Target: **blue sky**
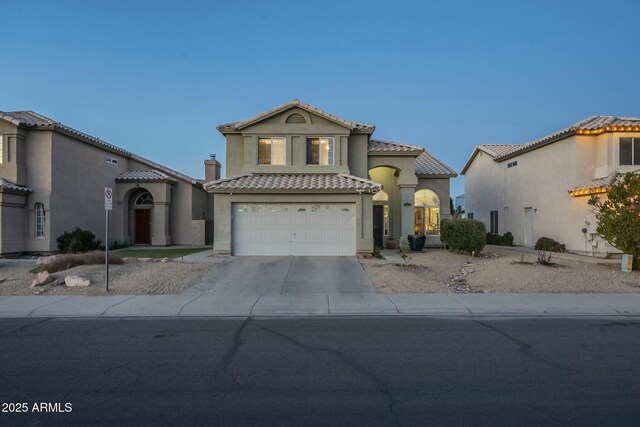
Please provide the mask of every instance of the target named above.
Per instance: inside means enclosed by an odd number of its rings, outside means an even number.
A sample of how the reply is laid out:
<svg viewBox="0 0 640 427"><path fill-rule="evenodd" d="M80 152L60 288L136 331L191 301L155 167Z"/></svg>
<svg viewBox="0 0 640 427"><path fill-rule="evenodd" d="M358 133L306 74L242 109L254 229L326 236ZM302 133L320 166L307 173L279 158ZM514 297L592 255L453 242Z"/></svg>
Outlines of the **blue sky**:
<svg viewBox="0 0 640 427"><path fill-rule="evenodd" d="M0 27L3 43L3 61L0 72L0 111L30 109L195 177L204 177L202 161L215 152L224 163L224 138L215 129L216 124L244 119L295 97L349 120L375 124L377 138L424 146L458 172L477 143L524 143L595 114L640 116L640 58L638 54L640 1L445 1L387 2L223 1L105 1L14 1ZM464 192L462 178L452 181L452 197Z"/></svg>

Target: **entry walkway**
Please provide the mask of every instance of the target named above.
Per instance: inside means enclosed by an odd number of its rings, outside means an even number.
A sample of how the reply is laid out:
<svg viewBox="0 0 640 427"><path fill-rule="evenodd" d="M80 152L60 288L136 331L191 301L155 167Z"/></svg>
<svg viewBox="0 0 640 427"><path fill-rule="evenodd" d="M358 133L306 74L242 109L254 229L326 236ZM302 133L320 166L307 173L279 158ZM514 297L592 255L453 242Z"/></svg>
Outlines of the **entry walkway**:
<svg viewBox="0 0 640 427"><path fill-rule="evenodd" d="M175 316L179 317L200 316L310 316L381 315L395 316L408 315L431 316L519 316L531 317L558 316L596 316L615 317L640 316L640 294L409 294L387 295L368 293L364 294L279 294L257 295L222 294L192 294L149 296L105 296L97 297L75 296L10 296L0 297L0 317L156 317Z"/></svg>

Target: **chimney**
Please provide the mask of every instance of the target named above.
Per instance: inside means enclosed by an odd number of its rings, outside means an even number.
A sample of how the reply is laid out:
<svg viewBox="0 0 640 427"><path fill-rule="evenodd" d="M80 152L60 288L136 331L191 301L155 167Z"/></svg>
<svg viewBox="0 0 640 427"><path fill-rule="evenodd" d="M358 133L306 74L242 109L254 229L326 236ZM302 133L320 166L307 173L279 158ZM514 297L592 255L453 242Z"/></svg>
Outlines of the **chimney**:
<svg viewBox="0 0 640 427"><path fill-rule="evenodd" d="M220 179L220 171L221 165L216 159L216 154L211 154L210 159L204 160L205 170L205 182L209 182Z"/></svg>

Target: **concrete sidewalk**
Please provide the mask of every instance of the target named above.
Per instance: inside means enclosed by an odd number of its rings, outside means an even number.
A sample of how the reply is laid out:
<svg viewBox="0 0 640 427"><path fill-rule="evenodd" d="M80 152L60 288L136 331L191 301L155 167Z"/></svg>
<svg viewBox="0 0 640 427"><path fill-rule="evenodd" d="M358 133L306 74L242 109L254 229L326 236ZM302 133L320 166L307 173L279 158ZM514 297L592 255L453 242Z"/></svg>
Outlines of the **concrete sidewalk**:
<svg viewBox="0 0 640 427"><path fill-rule="evenodd" d="M532 317L555 316L640 316L640 294L407 294L387 295L367 293L363 294L303 294L239 295L212 294L196 295L122 296L91 297L81 296L0 296L0 317L127 317L248 316L325 316L368 315L471 316L523 316Z"/></svg>

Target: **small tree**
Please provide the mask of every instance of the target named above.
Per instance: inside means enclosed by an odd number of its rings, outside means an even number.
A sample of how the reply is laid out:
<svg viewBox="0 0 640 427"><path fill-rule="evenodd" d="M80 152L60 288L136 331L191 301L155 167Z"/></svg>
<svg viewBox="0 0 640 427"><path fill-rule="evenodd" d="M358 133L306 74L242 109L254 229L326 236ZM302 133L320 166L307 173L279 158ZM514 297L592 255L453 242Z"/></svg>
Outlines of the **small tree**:
<svg viewBox="0 0 640 427"><path fill-rule="evenodd" d="M633 255L633 269L640 269L640 173L630 172L624 175L623 180L610 187L606 197L600 198L593 195L588 203L594 207L598 225L596 230L598 234L612 245L625 253Z"/></svg>

